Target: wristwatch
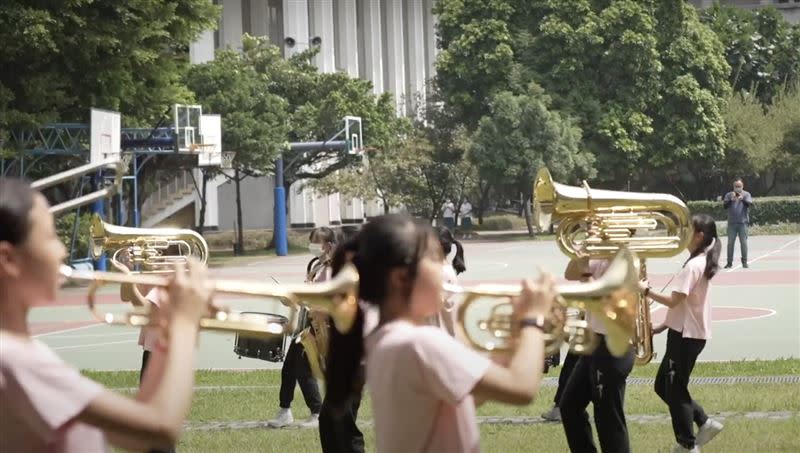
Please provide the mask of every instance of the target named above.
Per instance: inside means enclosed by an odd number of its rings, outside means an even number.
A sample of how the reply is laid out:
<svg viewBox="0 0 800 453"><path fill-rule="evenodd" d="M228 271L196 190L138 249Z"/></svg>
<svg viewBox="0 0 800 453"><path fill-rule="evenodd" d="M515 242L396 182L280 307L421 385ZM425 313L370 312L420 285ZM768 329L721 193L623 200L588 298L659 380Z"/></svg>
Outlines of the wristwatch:
<svg viewBox="0 0 800 453"><path fill-rule="evenodd" d="M532 318L522 318L519 322L520 329L531 327L536 328L545 333L545 315L540 315Z"/></svg>

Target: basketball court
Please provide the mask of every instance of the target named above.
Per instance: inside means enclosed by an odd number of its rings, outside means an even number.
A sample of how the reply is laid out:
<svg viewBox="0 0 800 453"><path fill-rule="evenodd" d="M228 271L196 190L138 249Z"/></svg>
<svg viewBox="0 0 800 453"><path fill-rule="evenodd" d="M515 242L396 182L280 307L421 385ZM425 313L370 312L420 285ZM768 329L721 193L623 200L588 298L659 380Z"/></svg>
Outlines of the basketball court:
<svg viewBox="0 0 800 453"><path fill-rule="evenodd" d="M713 308L713 337L701 356L703 360L714 361L800 357L800 236L756 236L749 239L750 269L744 269L739 265L721 272L712 282L711 297ZM141 349L137 344L139 329L101 325L95 321L85 305L86 288L62 289L60 300L53 306L33 308L29 317L34 334L68 362L82 369L107 370L138 370L141 363ZM461 284L494 283L517 283L522 277L536 277L538 267L560 276L568 261L551 241L516 241L512 242L465 242L465 254L468 271L460 276ZM237 260L233 265L211 269L214 278L252 279L267 282L303 282L306 263L311 256L297 255L286 257L254 257ZM235 335L205 332L201 336L196 367L200 369L249 369L280 368L280 363L237 357L234 353ZM678 257L648 260L647 265L653 288L660 289L675 275L688 255L685 251ZM288 309L275 300L221 296L219 300L233 309L288 315ZM122 312L130 307L119 302L119 291L116 286L103 289L98 299L101 311ZM655 336L655 348L659 355L663 352L666 336ZM665 309L655 309L653 316L654 324L663 319ZM724 238L722 264L725 258Z"/></svg>

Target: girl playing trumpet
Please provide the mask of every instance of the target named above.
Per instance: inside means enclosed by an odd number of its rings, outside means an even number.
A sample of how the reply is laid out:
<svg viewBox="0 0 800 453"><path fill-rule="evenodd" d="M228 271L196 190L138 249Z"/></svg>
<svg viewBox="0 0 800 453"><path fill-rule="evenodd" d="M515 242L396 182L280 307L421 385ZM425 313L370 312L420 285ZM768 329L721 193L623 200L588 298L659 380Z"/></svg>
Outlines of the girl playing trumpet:
<svg viewBox="0 0 800 453"><path fill-rule="evenodd" d="M56 299L60 281L59 268L67 253L57 234L53 217L49 212L47 200L25 181L0 177L0 405L4 413L0 420L0 451L50 452L105 452L108 443L129 450L172 447L176 443L190 405L193 386L193 361L199 321L207 312L211 295L205 284L206 270L198 263L190 260L187 274L179 268L166 291L162 292L162 303L170 308L163 314L166 336L153 353L137 398L129 398L112 392L84 376L64 362L43 343L31 337L27 314L31 307L52 304Z"/></svg>
<svg viewBox="0 0 800 453"><path fill-rule="evenodd" d="M419 224L405 216L387 215L373 219L365 225L355 239L351 260L360 274L359 294L362 299L380 309L380 324L364 341L363 332L364 314L360 312L352 329L346 336L331 344L331 357L326 372L329 402L335 407L344 408L353 395L360 391L357 375L362 359L366 352L366 376L373 406L377 448L378 452L435 452L448 451L471 452L480 450L474 398L520 405L529 404L537 395L544 361L543 319L549 311L555 295L552 281L544 276L538 285L528 281L524 282L522 296L515 300L515 320L520 330L516 350L507 367L495 364L486 357L462 344L439 328L425 325L425 319L440 310L442 296L442 251L437 237L429 225Z"/></svg>

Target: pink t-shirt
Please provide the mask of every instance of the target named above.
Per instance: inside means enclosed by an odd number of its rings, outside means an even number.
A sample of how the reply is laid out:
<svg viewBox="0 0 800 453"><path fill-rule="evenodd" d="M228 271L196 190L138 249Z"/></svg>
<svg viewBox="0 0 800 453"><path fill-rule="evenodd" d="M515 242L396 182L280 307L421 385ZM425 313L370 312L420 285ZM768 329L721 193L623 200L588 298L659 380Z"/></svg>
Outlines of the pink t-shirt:
<svg viewBox="0 0 800 453"><path fill-rule="evenodd" d="M669 308L666 316L665 325L674 330L682 332L684 338L702 339L706 340L711 339L711 331L710 327L711 317L711 306L708 300L709 281L704 275L706 263L706 254L701 254L688 261L675 278L670 291L681 293L687 296L684 302L675 307Z"/></svg>
<svg viewBox="0 0 800 453"><path fill-rule="evenodd" d="M591 259L588 266L588 270L592 275L593 280L601 278L608 268L610 264L610 260L598 259ZM607 335L607 329L601 317L594 315L591 311L586 311L586 320L590 329L599 334Z"/></svg>
<svg viewBox="0 0 800 453"><path fill-rule="evenodd" d="M28 339L0 330L0 452L27 452L98 453L107 451L104 434L96 428L76 421L75 417L83 411L89 403L103 391L103 387L80 374L77 370L69 366L44 344L34 339Z"/></svg>
<svg viewBox="0 0 800 453"><path fill-rule="evenodd" d="M143 347L144 350L153 352L157 345L160 335L159 329L156 327L141 327L138 344ZM152 288L145 297L146 300L158 307L160 306L159 293L159 288Z"/></svg>
<svg viewBox="0 0 800 453"><path fill-rule="evenodd" d="M380 327L366 339L367 354L366 367L367 385L371 397L376 435L376 444L378 453L453 452L476 452L480 450L478 429L474 403L471 393L476 384L486 373L490 365L490 360L460 343L440 328L429 326L417 326L405 320L396 320Z"/></svg>

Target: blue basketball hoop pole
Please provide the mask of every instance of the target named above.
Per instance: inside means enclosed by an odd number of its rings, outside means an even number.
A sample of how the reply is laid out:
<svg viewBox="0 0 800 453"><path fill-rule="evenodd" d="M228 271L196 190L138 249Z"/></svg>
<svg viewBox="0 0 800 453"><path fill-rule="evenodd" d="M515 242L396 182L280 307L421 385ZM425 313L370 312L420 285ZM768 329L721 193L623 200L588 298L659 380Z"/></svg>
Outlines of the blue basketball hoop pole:
<svg viewBox="0 0 800 453"><path fill-rule="evenodd" d="M276 253L277 256L286 256L288 253L288 243L286 223L286 211L283 166L283 158L280 154L276 160L275 171L274 204L274 238Z"/></svg>

